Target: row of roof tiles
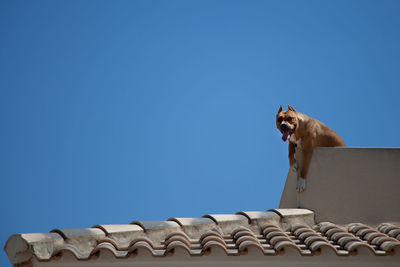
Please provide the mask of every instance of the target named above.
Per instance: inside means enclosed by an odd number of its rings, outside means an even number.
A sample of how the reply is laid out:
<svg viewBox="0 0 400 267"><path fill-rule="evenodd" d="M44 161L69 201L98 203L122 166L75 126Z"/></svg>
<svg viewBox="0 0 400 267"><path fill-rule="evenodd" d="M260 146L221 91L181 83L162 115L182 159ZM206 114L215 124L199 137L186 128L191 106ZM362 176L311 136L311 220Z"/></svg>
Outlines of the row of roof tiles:
<svg viewBox="0 0 400 267"><path fill-rule="evenodd" d="M380 256L400 254L400 227L390 224L382 224L376 229L360 223L352 224L345 227L329 223L314 224L314 215L312 211L301 209L278 209L265 212L241 212L229 215L206 215L201 218L172 218L167 221L136 221L126 225L96 225L91 228L81 229L54 229L50 233L34 234L20 234L11 236L6 245L5 249L10 259L13 264L29 261L34 257L40 261L56 260L67 254L72 254L76 259L83 260L96 258L102 253L110 253L116 258L133 258L138 255L145 254L154 257L161 257L174 254L180 251L191 256L207 255L216 249L221 250L228 256L242 255L251 250L255 250L262 255L281 255L290 250L304 256L320 255L322 253L333 253L340 256L356 255L359 250L365 250L373 255Z"/></svg>

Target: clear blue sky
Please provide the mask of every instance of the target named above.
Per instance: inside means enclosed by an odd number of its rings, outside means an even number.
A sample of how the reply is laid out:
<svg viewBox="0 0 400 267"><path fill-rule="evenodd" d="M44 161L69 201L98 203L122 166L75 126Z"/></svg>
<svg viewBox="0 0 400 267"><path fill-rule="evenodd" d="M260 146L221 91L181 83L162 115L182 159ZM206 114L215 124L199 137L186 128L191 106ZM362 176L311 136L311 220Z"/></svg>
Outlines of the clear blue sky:
<svg viewBox="0 0 400 267"><path fill-rule="evenodd" d="M55 228L84 228L99 224L121 224L139 220L165 220L171 217L200 217L205 214L270 209L278 206L288 167L287 148L275 126L275 115L280 105L291 104L299 111L321 120L342 136L349 147L399 147L400 33L400 1L153 1L4 1L0 3L0 113L1 119L0 166L0 244L2 248L11 234L29 232L47 232ZM0 265L7 265L6 253L0 252Z"/></svg>

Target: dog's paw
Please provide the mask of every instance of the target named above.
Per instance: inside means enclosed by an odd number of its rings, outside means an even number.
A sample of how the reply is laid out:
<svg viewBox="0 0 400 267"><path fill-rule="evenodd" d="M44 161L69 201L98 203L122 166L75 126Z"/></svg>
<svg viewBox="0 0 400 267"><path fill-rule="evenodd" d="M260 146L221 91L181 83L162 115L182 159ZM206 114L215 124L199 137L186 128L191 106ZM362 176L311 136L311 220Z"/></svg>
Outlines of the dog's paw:
<svg viewBox="0 0 400 267"><path fill-rule="evenodd" d="M299 193L303 192L306 188L306 179L299 177L298 176L297 181L296 189Z"/></svg>
<svg viewBox="0 0 400 267"><path fill-rule="evenodd" d="M291 165L291 167L292 171L297 172L298 172L298 166L297 161L295 164Z"/></svg>

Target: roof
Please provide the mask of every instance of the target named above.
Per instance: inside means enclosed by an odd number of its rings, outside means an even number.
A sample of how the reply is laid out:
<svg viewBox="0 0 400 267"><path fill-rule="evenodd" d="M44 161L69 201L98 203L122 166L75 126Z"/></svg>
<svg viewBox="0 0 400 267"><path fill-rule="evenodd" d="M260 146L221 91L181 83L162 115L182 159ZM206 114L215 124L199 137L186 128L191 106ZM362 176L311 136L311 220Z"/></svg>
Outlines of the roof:
<svg viewBox="0 0 400 267"><path fill-rule="evenodd" d="M161 259L176 260L185 257L198 259L215 255L222 255L221 260L244 258L251 259L255 256L267 259L291 257L295 256L321 259L320 255L328 255L343 258L365 258L369 260L371 256L382 256L400 263L400 226L389 223L382 223L376 227L359 223L344 225L338 225L328 222L314 223L314 212L306 209L275 209L266 211L239 212L235 214L216 214L206 215L200 218L172 218L166 221L137 221L124 225L96 225L91 228L75 229L56 229L46 233L18 234L10 237L5 248L12 264L24 263L50 265L57 262L96 263L103 262L99 259L125 262L138 263L151 259Z"/></svg>
<svg viewBox="0 0 400 267"><path fill-rule="evenodd" d="M285 266L297 266L299 262L320 267L322 263L332 266L338 264L355 266L400 266L400 215L398 205L400 201L398 172L400 174L400 149L332 148L315 148L307 180L307 190L299 195L295 190L296 174L290 169L281 199L280 208L267 211L257 211L239 212L235 214L211 214L198 218L172 218L165 221L136 221L123 225L96 225L91 228L75 229L55 229L47 233L15 234L8 239L5 248L12 264L16 266L107 266L113 265L124 266L175 266L179 264L191 264L219 266L224 265L239 265L266 266L266 264Z"/></svg>

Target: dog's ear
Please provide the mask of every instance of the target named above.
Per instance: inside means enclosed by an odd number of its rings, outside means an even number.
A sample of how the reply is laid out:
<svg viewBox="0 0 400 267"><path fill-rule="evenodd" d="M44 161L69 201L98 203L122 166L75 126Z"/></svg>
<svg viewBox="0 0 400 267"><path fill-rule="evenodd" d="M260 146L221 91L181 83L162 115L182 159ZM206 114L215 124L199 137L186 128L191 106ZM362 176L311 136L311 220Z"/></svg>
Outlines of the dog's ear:
<svg viewBox="0 0 400 267"><path fill-rule="evenodd" d="M288 105L288 110L290 110L294 112L296 112L294 108L292 106Z"/></svg>
<svg viewBox="0 0 400 267"><path fill-rule="evenodd" d="M281 105L278 111L278 115L282 110L282 107Z"/></svg>

